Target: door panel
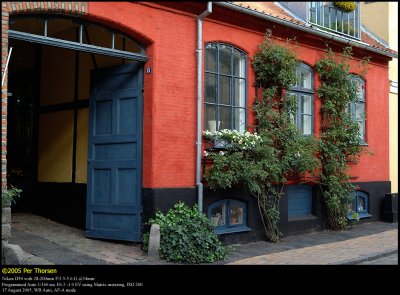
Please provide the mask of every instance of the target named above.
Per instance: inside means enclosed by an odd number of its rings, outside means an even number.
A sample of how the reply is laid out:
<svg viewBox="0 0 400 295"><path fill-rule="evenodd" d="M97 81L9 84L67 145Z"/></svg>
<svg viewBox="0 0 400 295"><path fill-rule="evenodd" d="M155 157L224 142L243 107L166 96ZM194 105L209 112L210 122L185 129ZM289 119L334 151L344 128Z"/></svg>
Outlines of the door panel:
<svg viewBox="0 0 400 295"><path fill-rule="evenodd" d="M88 183L86 233L88 237L132 241L141 241L141 235L141 192L142 122L142 83L143 79L142 64L138 63L131 63L115 67L93 70L91 77L91 85L92 93L90 98L89 111Z"/></svg>

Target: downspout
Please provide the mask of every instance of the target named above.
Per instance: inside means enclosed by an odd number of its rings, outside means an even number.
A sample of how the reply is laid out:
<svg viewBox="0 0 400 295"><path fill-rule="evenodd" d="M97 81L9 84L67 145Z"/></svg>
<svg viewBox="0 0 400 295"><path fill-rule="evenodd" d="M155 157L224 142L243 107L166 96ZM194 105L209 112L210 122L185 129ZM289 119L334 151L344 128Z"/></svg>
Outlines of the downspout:
<svg viewBox="0 0 400 295"><path fill-rule="evenodd" d="M197 46L196 50L197 56L197 130L196 153L196 179L198 206L200 212L204 211L203 210L203 184L201 181L201 162L202 140L202 74L203 70L202 65L202 49L203 45L202 36L202 22L205 17L212 13L212 2L207 2L207 9L199 15L197 17Z"/></svg>

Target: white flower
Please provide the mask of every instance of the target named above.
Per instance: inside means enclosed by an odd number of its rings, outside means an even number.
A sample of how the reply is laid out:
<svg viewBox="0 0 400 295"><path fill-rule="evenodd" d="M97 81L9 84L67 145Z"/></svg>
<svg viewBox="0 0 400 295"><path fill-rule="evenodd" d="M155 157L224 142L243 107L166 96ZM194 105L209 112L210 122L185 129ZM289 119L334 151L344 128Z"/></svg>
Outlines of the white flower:
<svg viewBox="0 0 400 295"><path fill-rule="evenodd" d="M218 153L222 156L224 156L224 152L222 151L221 151Z"/></svg>
<svg viewBox="0 0 400 295"><path fill-rule="evenodd" d="M208 152L206 151L203 152L203 153L206 158L208 156Z"/></svg>

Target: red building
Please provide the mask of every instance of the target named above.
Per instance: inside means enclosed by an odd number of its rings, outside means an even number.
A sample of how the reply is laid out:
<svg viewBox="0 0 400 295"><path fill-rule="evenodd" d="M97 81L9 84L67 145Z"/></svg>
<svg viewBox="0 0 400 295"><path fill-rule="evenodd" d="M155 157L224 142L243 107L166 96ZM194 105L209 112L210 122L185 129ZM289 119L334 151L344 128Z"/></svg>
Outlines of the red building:
<svg viewBox="0 0 400 295"><path fill-rule="evenodd" d="M23 188L25 194L14 209L31 211L53 219L87 229L88 236L93 237L140 241L144 222L159 209L165 211L181 199L190 204L199 203L206 214L221 210L224 219L217 227L226 241L247 241L263 238L263 229L254 200L242 191L213 192L205 187L203 194L201 179L201 131L216 127L242 130L255 120L250 107L255 97L255 75L250 63L268 28L278 43L295 36L300 48L301 68L307 76L305 88L293 89L302 99L303 111L297 122L302 133L319 135L321 126L320 101L315 93L320 81L312 66L323 56L326 41L338 54L346 46L353 45L353 74L358 75L357 63L365 56L371 56L362 99L351 109L368 114L365 120L358 116L363 140L374 156L363 156L358 164L351 166L351 174L360 191L357 205L368 221L380 220L381 203L385 194L390 192L388 153L388 62L398 55L378 42L359 22L359 7L353 12L343 13L331 4L322 7L321 2L196 3L104 2L2 2L2 68L4 72L9 49L13 49L2 89L2 187L11 184ZM281 217L280 228L285 235L324 228L319 187L309 185L290 185L280 203ZM232 214L235 210L241 212L239 219Z"/></svg>

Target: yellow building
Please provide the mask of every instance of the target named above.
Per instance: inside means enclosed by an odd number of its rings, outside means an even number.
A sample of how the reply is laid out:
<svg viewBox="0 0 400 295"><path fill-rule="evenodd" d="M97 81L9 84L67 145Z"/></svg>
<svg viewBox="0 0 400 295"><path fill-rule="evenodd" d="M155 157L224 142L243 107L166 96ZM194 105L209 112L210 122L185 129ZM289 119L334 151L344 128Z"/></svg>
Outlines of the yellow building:
<svg viewBox="0 0 400 295"><path fill-rule="evenodd" d="M392 49L398 51L398 2L361 2L361 22L369 31L377 36L382 42L387 44ZM389 77L390 83L389 106L389 118L390 122L389 129L390 134L389 141L390 181L391 179L391 193L398 193L398 59L394 59L389 64Z"/></svg>

